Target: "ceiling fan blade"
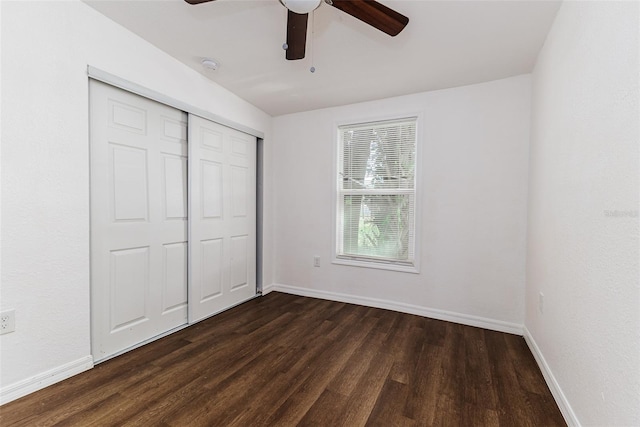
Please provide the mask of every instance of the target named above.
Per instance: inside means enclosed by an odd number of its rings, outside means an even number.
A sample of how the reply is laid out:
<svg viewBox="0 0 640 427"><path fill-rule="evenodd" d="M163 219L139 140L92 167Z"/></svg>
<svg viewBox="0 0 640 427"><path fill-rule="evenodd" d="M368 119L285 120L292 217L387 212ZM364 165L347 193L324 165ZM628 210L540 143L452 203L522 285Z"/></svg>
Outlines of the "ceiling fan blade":
<svg viewBox="0 0 640 427"><path fill-rule="evenodd" d="M216 1L214 0L184 0L188 3L192 5L194 5L208 2L212 1Z"/></svg>
<svg viewBox="0 0 640 427"><path fill-rule="evenodd" d="M289 10L288 12L287 27L287 39L286 60L297 60L305 57L305 52L307 28L308 14L297 14Z"/></svg>
<svg viewBox="0 0 640 427"><path fill-rule="evenodd" d="M332 6L333 6L387 34L394 36L401 32L409 22L409 18L393 10L374 0L332 0Z"/></svg>

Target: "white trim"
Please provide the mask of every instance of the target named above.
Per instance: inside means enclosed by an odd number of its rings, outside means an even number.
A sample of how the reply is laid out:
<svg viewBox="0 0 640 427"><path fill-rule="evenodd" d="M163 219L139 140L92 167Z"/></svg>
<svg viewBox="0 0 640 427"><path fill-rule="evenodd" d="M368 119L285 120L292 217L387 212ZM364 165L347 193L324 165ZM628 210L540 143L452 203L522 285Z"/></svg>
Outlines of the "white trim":
<svg viewBox="0 0 640 427"><path fill-rule="evenodd" d="M263 286L262 292L262 296L266 295L271 292L275 290L275 286L273 283L268 285L264 287Z"/></svg>
<svg viewBox="0 0 640 427"><path fill-rule="evenodd" d="M366 268L371 268L418 274L419 272L415 261L410 263L404 263L381 260L378 260L371 258L343 255L336 255L334 259L331 260L332 264Z"/></svg>
<svg viewBox="0 0 640 427"><path fill-rule="evenodd" d="M487 318L442 310L424 307L411 304L397 302L379 299L304 288L281 284L274 284L270 286L270 290L282 292L296 295L330 300L355 304L391 310L455 323L518 335L522 335L523 325Z"/></svg>
<svg viewBox="0 0 640 427"><path fill-rule="evenodd" d="M423 147L426 143L426 138L423 134L424 124L423 111L412 110L395 114L380 115L364 117L360 116L349 116L334 122L333 126L332 153L332 177L330 181L332 198L331 203L332 246L331 263L337 265L388 270L417 274L420 273L421 247L421 223L418 219L422 213L423 163L422 155ZM416 121L416 165L414 211L414 255L411 265L401 265L390 263L372 261L340 258L338 254L338 232L337 228L338 220L338 196L340 192L337 184L339 147L339 128L351 125L399 120L406 120L414 117Z"/></svg>
<svg viewBox="0 0 640 427"><path fill-rule="evenodd" d="M71 377L87 370L93 368L93 357L89 355L60 366L32 377L7 386L0 389L0 405L7 403Z"/></svg>
<svg viewBox="0 0 640 427"><path fill-rule="evenodd" d="M523 325L523 335L527 344L535 359L552 394L565 420L569 427L580 427L581 425L577 417L545 359L541 351L527 327Z"/></svg>
<svg viewBox="0 0 640 427"><path fill-rule="evenodd" d="M264 140L264 133L227 119L165 95L109 73L89 65L87 69L88 76L91 78L119 88L172 107L180 110L203 118Z"/></svg>

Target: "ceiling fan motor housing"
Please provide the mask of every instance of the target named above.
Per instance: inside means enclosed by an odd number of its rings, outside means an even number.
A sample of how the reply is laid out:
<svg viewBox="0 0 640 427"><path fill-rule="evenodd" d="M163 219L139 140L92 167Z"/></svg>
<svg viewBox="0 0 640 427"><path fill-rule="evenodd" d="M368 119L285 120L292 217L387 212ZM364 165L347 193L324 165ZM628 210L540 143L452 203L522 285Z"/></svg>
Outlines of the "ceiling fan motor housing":
<svg viewBox="0 0 640 427"><path fill-rule="evenodd" d="M300 14L305 14L309 13L317 8L321 4L322 0L279 0L286 8L295 13Z"/></svg>
<svg viewBox="0 0 640 427"><path fill-rule="evenodd" d="M409 22L409 18L375 0L278 0L287 10L287 37L284 46L286 60L297 60L305 58L305 50L308 15L320 6L322 1L391 36L395 36L402 31ZM206 3L215 0L184 0L190 4Z"/></svg>

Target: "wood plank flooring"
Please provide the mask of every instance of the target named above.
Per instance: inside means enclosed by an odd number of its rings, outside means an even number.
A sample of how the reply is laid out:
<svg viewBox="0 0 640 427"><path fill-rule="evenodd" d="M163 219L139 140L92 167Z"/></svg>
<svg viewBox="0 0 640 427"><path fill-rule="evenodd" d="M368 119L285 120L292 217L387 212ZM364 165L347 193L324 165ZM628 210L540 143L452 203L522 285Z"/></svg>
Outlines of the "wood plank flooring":
<svg viewBox="0 0 640 427"><path fill-rule="evenodd" d="M391 311L273 292L104 363L84 373L0 407L0 423L3 427L64 425L77 426L402 426L559 426L566 425L523 338L516 336Z"/></svg>

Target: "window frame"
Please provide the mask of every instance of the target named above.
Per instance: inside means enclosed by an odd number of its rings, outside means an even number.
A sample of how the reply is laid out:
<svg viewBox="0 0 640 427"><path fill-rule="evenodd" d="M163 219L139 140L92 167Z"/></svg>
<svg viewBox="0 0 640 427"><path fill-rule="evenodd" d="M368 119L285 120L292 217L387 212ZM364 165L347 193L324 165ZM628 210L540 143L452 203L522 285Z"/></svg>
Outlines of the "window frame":
<svg viewBox="0 0 640 427"><path fill-rule="evenodd" d="M358 118L336 121L333 128L333 147L332 160L333 164L331 181L332 189L332 203L331 207L332 221L332 263L338 265L379 269L416 274L420 272L420 250L421 242L420 223L422 179L421 139L422 135L422 113L408 112L407 113L372 117ZM402 120L404 119L415 119L416 127L415 168L414 202L413 223L414 227L413 250L414 257L413 262L394 261L386 259L356 255L339 255L340 233L338 226L342 220L341 201L338 175L340 167L338 163L341 156L340 126L356 126L360 124Z"/></svg>

